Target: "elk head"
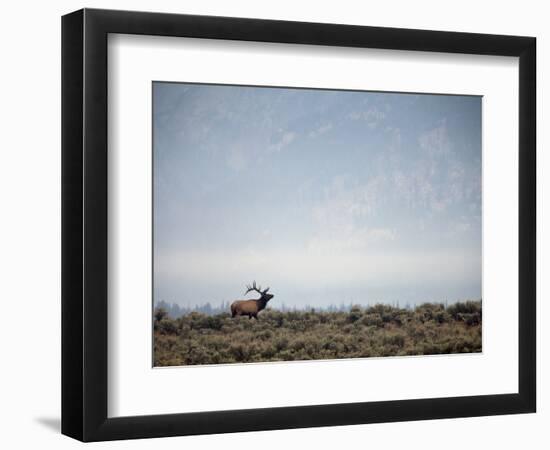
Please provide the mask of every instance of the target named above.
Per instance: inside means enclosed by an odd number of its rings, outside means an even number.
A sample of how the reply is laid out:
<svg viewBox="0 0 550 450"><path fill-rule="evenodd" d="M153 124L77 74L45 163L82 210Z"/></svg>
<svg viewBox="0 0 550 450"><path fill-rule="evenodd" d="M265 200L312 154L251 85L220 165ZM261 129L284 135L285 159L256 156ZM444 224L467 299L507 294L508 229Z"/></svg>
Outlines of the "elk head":
<svg viewBox="0 0 550 450"><path fill-rule="evenodd" d="M268 294L268 292L270 288L269 287L265 289L264 288L263 292L260 286L256 286L256 282L254 281L252 285L253 286L247 285L247 289L244 295L248 294L250 291L254 291L260 294L262 296L257 300L266 303L274 297L274 295L272 294Z"/></svg>

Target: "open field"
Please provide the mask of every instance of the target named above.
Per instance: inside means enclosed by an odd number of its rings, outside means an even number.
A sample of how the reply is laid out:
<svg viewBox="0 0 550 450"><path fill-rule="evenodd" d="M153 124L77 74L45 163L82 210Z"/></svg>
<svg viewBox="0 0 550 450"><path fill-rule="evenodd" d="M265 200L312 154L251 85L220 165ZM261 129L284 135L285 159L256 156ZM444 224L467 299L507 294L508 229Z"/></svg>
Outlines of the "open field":
<svg viewBox="0 0 550 450"><path fill-rule="evenodd" d="M154 310L154 366L167 366L323 359L440 354L482 352L481 330L482 326L481 301L467 301L448 305L427 303L412 309L404 309L382 304L366 308L354 307L345 312L305 311L280 311L268 309L261 312L258 320L241 317L231 318L229 314L207 315L193 312L176 319L171 318L162 310Z"/></svg>

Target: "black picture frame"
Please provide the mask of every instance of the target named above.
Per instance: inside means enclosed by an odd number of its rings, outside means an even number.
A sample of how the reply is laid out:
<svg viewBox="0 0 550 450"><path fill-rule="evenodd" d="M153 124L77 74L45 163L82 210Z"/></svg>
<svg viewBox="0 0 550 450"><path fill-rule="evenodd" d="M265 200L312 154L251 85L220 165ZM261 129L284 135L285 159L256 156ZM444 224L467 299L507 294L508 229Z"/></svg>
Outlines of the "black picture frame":
<svg viewBox="0 0 550 450"><path fill-rule="evenodd" d="M62 17L62 433L83 441L92 441L342 425L536 412L536 38L527 37L463 33L235 18L84 9ZM107 342L107 193L107 37L109 33L202 38L299 44L507 56L519 57L519 317L519 393L491 395L270 408L108 418Z"/></svg>

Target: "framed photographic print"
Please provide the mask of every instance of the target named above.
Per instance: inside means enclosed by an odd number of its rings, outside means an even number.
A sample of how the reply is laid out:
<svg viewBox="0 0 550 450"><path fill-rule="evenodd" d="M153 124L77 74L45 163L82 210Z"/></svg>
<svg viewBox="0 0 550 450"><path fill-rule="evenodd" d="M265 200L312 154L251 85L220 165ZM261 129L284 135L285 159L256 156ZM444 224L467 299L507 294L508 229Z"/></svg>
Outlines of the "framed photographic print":
<svg viewBox="0 0 550 450"><path fill-rule="evenodd" d="M536 111L536 38L343 25L84 9L62 18L62 243L62 433L84 441L170 436L535 412L536 401Z"/></svg>

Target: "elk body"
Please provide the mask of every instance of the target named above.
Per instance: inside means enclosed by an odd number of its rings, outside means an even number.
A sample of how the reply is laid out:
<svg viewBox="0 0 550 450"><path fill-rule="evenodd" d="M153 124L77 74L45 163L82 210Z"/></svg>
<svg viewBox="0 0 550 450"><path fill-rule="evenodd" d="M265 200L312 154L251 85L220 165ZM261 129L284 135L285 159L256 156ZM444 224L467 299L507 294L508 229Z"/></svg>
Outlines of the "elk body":
<svg viewBox="0 0 550 450"><path fill-rule="evenodd" d="M236 300L230 305L232 317L239 316L248 316L250 320L253 316L256 320L259 312L265 308L267 304L274 296L273 294L268 294L269 287L262 291L260 286L257 287L255 281L254 281L252 286L247 286L247 289L244 295L251 291L257 292L262 296L258 299L248 300Z"/></svg>

